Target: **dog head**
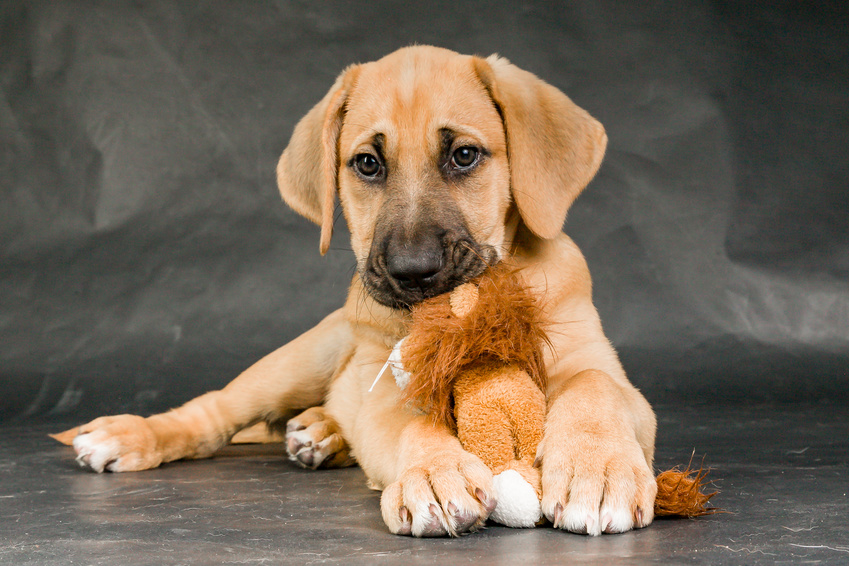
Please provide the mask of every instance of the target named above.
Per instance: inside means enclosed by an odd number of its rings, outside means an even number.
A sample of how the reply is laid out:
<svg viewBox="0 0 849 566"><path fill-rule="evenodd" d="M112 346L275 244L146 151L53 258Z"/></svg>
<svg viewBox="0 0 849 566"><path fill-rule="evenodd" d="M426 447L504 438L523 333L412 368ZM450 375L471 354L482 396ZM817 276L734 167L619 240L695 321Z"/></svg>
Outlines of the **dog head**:
<svg viewBox="0 0 849 566"><path fill-rule="evenodd" d="M401 49L375 62L350 67L342 73L326 96L299 122L277 168L278 184L284 199L295 211L321 225L320 253L328 251L337 194L349 227L360 279L374 300L394 308L403 308L448 291L474 277L508 253L516 223L521 222L538 238L552 238L560 233L569 206L597 172L607 144L603 127L560 91L496 55L483 59L432 47L418 46Z"/></svg>

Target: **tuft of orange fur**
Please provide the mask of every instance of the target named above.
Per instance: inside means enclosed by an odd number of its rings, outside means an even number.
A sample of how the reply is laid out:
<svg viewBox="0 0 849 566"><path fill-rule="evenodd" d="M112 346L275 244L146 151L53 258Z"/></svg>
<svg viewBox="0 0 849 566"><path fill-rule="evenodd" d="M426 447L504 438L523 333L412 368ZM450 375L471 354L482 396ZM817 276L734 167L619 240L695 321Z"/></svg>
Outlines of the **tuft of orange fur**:
<svg viewBox="0 0 849 566"><path fill-rule="evenodd" d="M654 507L654 513L656 517L697 517L716 513L719 509L706 507L707 503L717 492L706 494L702 492L704 481L708 471L701 468L693 470L688 466L683 472L677 467L660 473L656 479L658 489Z"/></svg>
<svg viewBox="0 0 849 566"><path fill-rule="evenodd" d="M413 308L410 332L402 347L402 357L405 369L411 374L411 380L404 392L404 400L414 406L428 412L435 420L455 429L453 391L456 379L467 369L484 364L514 365L523 371L544 391L547 378L541 346L548 341L538 299L528 290L516 268L500 264L489 269L477 280L479 299L470 312L461 318L452 314L449 294L444 294L425 301Z"/></svg>

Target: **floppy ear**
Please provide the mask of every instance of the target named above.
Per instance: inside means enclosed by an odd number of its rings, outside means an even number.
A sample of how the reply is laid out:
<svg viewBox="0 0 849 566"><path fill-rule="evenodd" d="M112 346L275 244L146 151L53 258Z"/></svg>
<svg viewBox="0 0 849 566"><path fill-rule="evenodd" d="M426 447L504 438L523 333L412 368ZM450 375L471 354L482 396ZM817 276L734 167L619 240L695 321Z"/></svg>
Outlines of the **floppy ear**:
<svg viewBox="0 0 849 566"><path fill-rule="evenodd" d="M607 139L603 126L556 88L546 83L534 75L511 64L508 60L493 55L486 59L473 58L475 69L501 114L506 132L513 199L524 222L533 233L543 238L552 238L560 233L569 207L597 172L605 152Z"/></svg>
<svg viewBox="0 0 849 566"><path fill-rule="evenodd" d="M347 96L360 69L357 65L346 69L337 79L327 95L302 118L295 128L289 143L278 162L277 171L278 187L285 202L298 213L321 226L320 251L323 256L328 251L333 229L333 216L337 187L338 155L338 138L341 130Z"/></svg>

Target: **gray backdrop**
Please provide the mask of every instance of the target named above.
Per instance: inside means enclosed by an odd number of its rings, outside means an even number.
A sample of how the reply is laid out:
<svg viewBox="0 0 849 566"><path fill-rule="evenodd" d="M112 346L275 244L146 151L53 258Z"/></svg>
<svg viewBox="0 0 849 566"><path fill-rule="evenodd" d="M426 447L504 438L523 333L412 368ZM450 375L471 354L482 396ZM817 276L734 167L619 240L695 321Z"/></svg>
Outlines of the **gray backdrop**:
<svg viewBox="0 0 849 566"><path fill-rule="evenodd" d="M632 379L652 402L725 403L740 401L846 400L849 383L849 22L844 2L629 2L591 0L568 2L346 2L341 0L224 2L4 1L0 6L0 402L0 420L159 411L229 381L253 361L302 332L342 302L354 266L341 219L328 257L318 255L318 229L284 207L275 188L274 166L297 120L327 91L337 73L349 63L372 60L408 43L427 43L484 55L497 52L562 89L606 125L611 143L601 172L570 212L565 229L583 248L594 276L596 304Z"/></svg>

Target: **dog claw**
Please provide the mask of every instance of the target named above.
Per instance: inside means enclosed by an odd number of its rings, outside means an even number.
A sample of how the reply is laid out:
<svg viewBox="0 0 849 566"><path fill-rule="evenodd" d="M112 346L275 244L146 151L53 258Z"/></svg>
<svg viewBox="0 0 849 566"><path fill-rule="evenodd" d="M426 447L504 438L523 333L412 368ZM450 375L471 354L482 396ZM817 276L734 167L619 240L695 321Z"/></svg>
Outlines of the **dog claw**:
<svg viewBox="0 0 849 566"><path fill-rule="evenodd" d="M489 516L495 508L497 504L497 500L493 497L488 496L481 488L475 488L475 495L484 507L486 511L486 516Z"/></svg>
<svg viewBox="0 0 849 566"><path fill-rule="evenodd" d="M555 507L553 520L552 521L554 528L561 528L562 525L563 509L562 505L558 502Z"/></svg>
<svg viewBox="0 0 849 566"><path fill-rule="evenodd" d="M443 536L446 534L446 530L440 518L441 510L435 503L431 503L428 508L430 517L421 534L422 537L432 537Z"/></svg>
<svg viewBox="0 0 849 566"><path fill-rule="evenodd" d="M460 510L453 502L449 502L446 508L455 532L460 533L475 529L475 525L480 521L482 522L482 518L478 516L478 514L474 512Z"/></svg>
<svg viewBox="0 0 849 566"><path fill-rule="evenodd" d="M406 507L401 507L399 515L401 521L401 525L399 529L397 534L402 535L410 535L412 531L412 523L410 517L410 513Z"/></svg>

